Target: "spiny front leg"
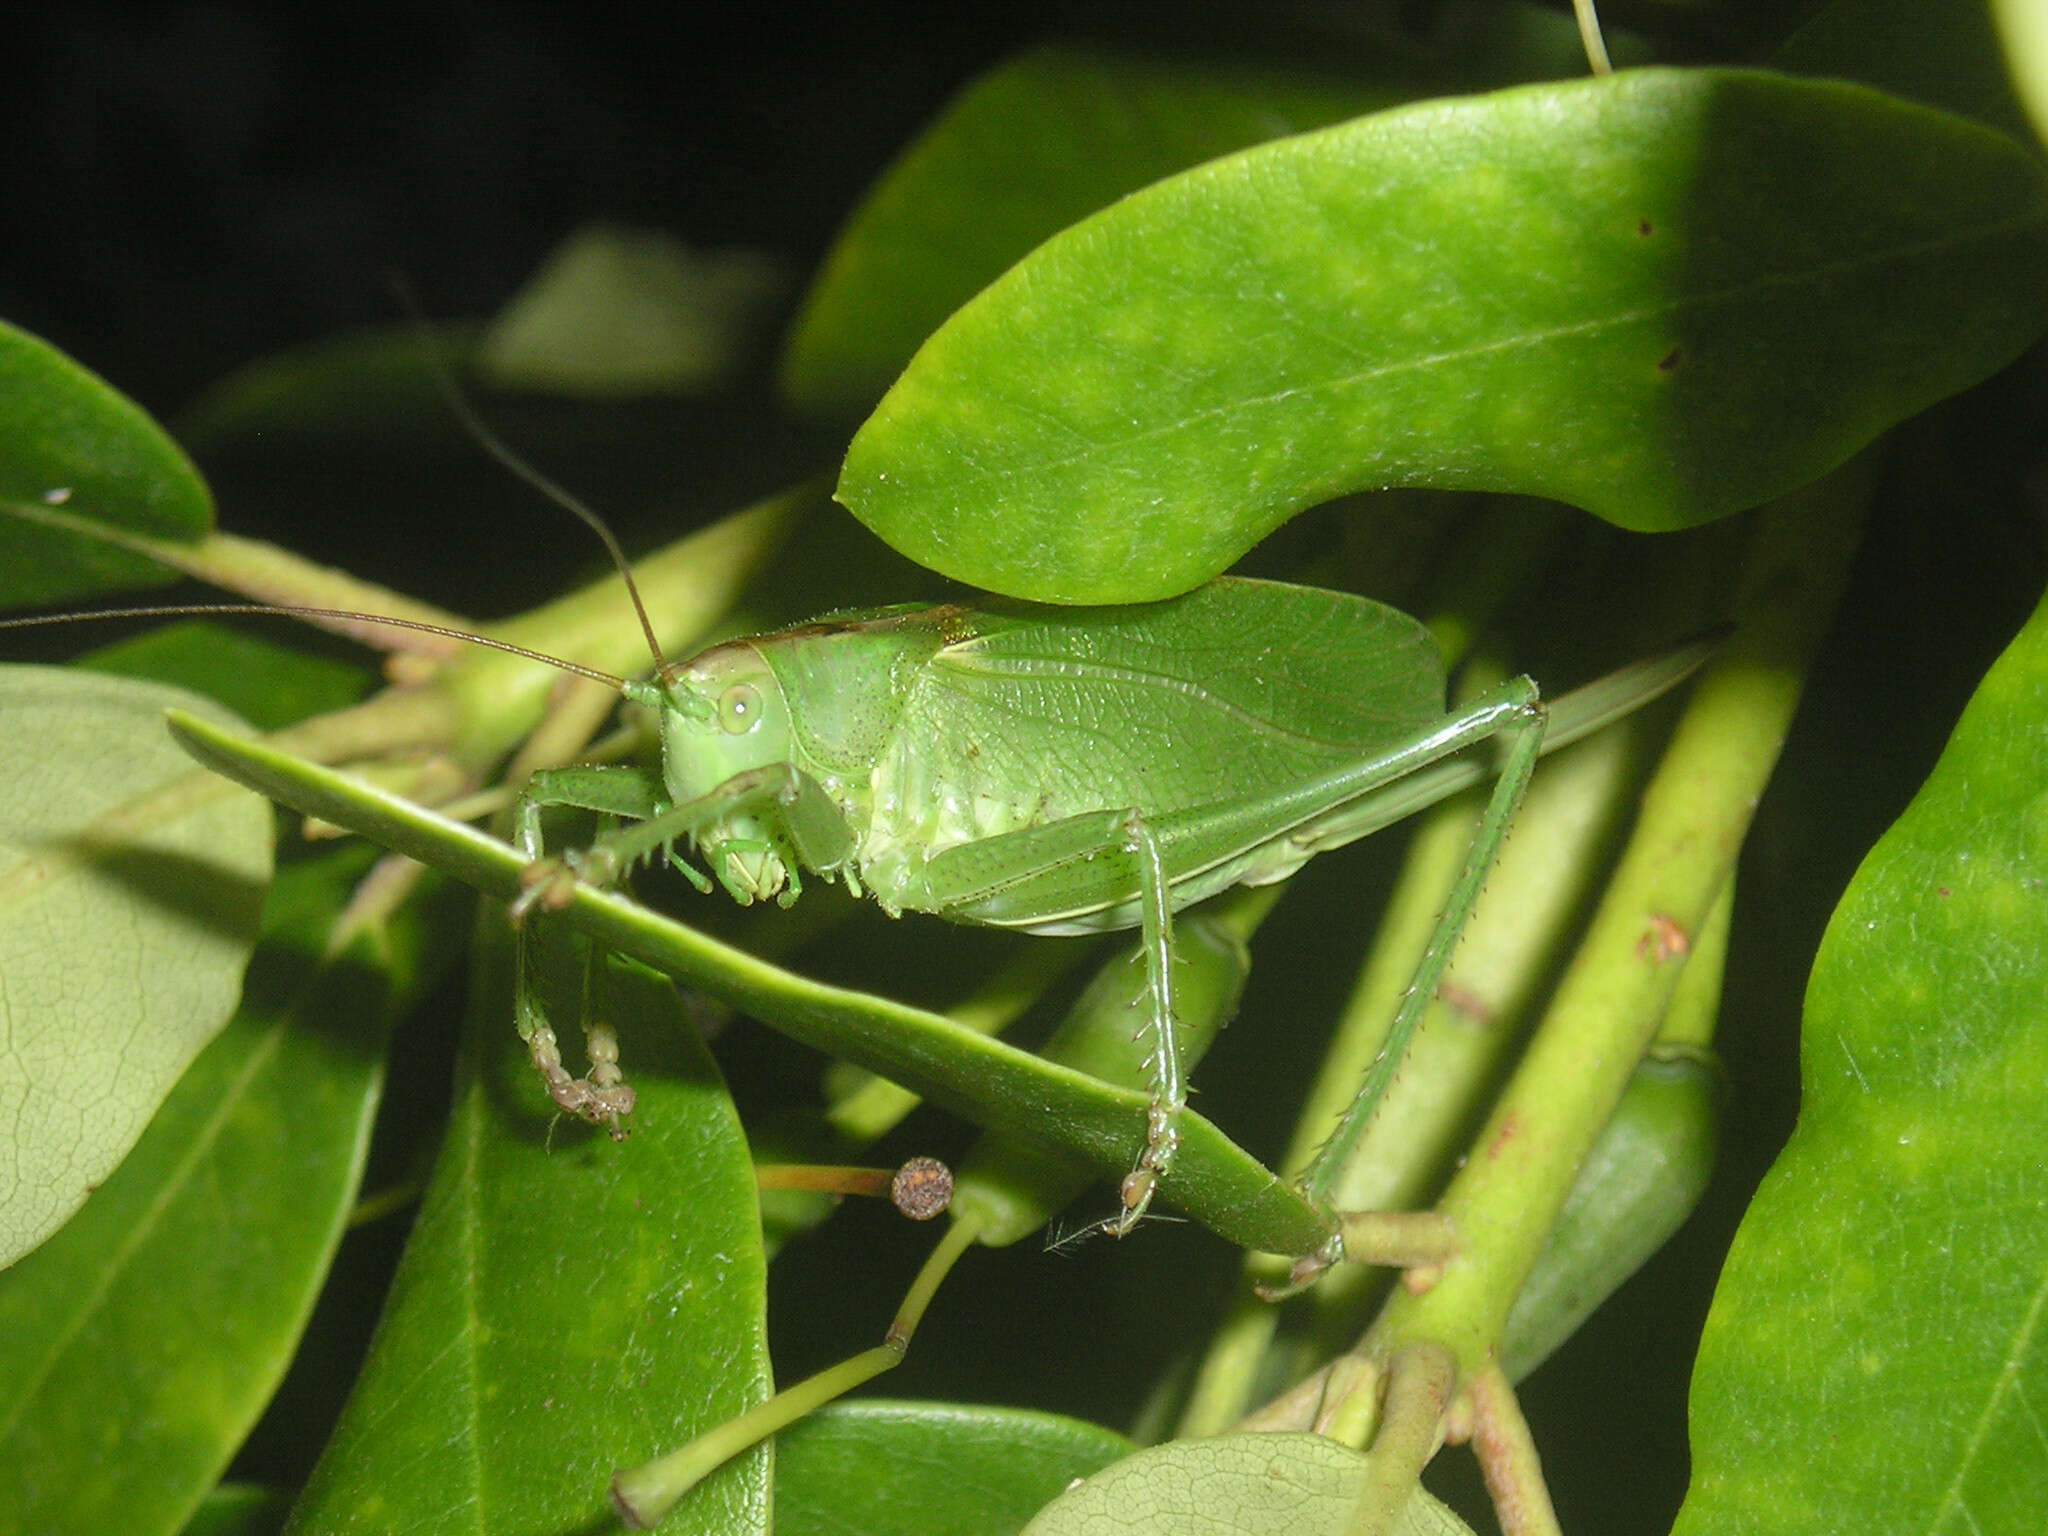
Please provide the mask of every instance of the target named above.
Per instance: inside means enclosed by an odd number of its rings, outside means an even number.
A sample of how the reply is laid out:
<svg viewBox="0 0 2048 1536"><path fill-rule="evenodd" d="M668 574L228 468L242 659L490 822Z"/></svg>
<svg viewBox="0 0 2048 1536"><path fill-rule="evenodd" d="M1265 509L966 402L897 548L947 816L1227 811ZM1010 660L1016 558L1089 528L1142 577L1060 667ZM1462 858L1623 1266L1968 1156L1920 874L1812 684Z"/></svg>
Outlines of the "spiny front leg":
<svg viewBox="0 0 2048 1536"><path fill-rule="evenodd" d="M553 1102L563 1111L605 1128L615 1141L627 1135L622 1121L634 1110L636 1093L624 1080L616 1034L609 1025L594 1021L590 952L586 943L574 940L582 976L582 1014L589 1073L573 1077L563 1063L559 1042L548 1018L539 966L543 939L529 919L533 907L559 906L580 878L589 877L579 862L572 868L543 857L542 812L549 805L567 805L625 817L643 816L658 805L659 784L644 773L633 769L583 768L546 771L535 776L515 808L515 836L529 863L523 891L510 908L516 932L515 979L515 1022ZM567 891L559 900L550 897L554 883L567 881Z"/></svg>
<svg viewBox="0 0 2048 1536"><path fill-rule="evenodd" d="M613 1140L623 1140L627 1133L623 1121L635 1109L636 1091L624 1081L616 1032L598 1014L591 947L580 937L564 933L550 935L552 958L561 958L564 948L573 949L580 972L580 1013L590 1067L585 1077L573 1077L563 1063L559 1043L548 1017L544 978L540 972L542 940L529 926L517 929L515 961L515 1023L552 1100L561 1110L607 1130Z"/></svg>
<svg viewBox="0 0 2048 1536"><path fill-rule="evenodd" d="M621 1121L633 1111L637 1098L635 1090L622 1080L616 1034L608 1024L587 1024L585 1033L591 1066L585 1078L573 1078L564 1067L554 1032L544 1022L534 1026L526 1036L531 1057L546 1084L551 1098L559 1108L591 1123L605 1126L614 1141L624 1140L628 1132Z"/></svg>
<svg viewBox="0 0 2048 1536"><path fill-rule="evenodd" d="M1147 1112L1145 1147L1121 1186L1122 1210L1103 1224L1103 1230L1113 1236L1128 1235L1145 1215L1161 1181L1170 1173L1180 1143L1179 1121L1186 1102L1185 1078L1178 1046L1174 1001L1172 923L1160 846L1135 808L1126 815L1124 851L1134 859L1139 880L1141 926L1140 953L1148 974L1148 1011L1139 1028L1151 1036L1151 1097Z"/></svg>

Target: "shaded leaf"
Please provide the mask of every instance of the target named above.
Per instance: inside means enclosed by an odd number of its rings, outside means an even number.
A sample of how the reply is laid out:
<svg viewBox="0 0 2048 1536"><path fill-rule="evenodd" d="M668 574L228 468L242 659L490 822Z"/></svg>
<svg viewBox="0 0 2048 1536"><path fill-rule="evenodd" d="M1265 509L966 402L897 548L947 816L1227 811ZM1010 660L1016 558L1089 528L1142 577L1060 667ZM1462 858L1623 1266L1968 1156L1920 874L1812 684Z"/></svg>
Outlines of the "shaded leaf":
<svg viewBox="0 0 2048 1536"><path fill-rule="evenodd" d="M1819 12L1773 52L1771 65L1791 73L1850 79L1981 122L2024 139L2030 132L2025 113L2013 94L1990 15L1983 0L1836 0Z"/></svg>
<svg viewBox="0 0 2048 1536"><path fill-rule="evenodd" d="M367 691L372 675L361 666L305 654L285 645L205 621L188 621L164 625L131 639L100 648L78 659L73 665L95 672L165 682L205 693L260 730L272 730L353 703Z"/></svg>
<svg viewBox="0 0 2048 1536"><path fill-rule="evenodd" d="M0 806L0 1089L0 1263L12 1262L62 1225L118 1164L187 1066L232 1015L257 930L263 890L270 874L272 814L262 800L195 774L161 727L166 706L203 710L211 720L233 721L208 700L165 686L52 668L0 668Z"/></svg>
<svg viewBox="0 0 2048 1536"><path fill-rule="evenodd" d="M224 1483L209 1491L181 1532L181 1536L275 1536L282 1528L289 1506L289 1499L277 1490L251 1484Z"/></svg>
<svg viewBox="0 0 2048 1536"><path fill-rule="evenodd" d="M496 387L600 398L701 391L729 376L762 326L767 312L791 286L782 265L765 254L747 251L696 252L664 232L594 224L574 233L555 250L488 328L476 354L477 368Z"/></svg>
<svg viewBox="0 0 2048 1536"><path fill-rule="evenodd" d="M443 442L454 429L430 367L430 347L451 360L467 359L481 331L476 324L445 322L426 326L390 325L340 334L267 356L241 367L206 390L177 417L180 435L198 450L214 450L227 443L260 436L273 442L325 445L359 435Z"/></svg>
<svg viewBox="0 0 2048 1536"><path fill-rule="evenodd" d="M1131 1453L1125 1437L1074 1419L1003 1407L859 1400L830 1405L781 1433L776 1440L775 1532L783 1536L1009 1536L1068 1485Z"/></svg>
<svg viewBox="0 0 2048 1536"><path fill-rule="evenodd" d="M1024 1536L1098 1536L1107 1530L1130 1536L1336 1536L1349 1530L1371 1466L1368 1457L1333 1440L1309 1433L1251 1433L1169 1442L1120 1461L1057 1499L1025 1528ZM1418 1487L1390 1536L1469 1536L1470 1529L1432 1495Z"/></svg>
<svg viewBox="0 0 2048 1536"><path fill-rule="evenodd" d="M7 559L0 562L0 605L54 604L124 587L170 582L177 573L105 540L67 531L70 524L103 525L112 531L180 541L198 540L214 525L211 494L184 453L138 405L40 339L0 322L0 529L4 529Z"/></svg>
<svg viewBox="0 0 2048 1536"><path fill-rule="evenodd" d="M370 1359L288 1528L294 1532L362 1531L560 1533L604 1523L610 1473L669 1449L766 1397L765 1282L751 1164L729 1096L667 981L631 965L606 966L602 993L640 1102L627 1143L558 1119L513 1029L502 916L485 916L496 939L481 946L471 1006L471 1035L451 1129L416 1221ZM663 1529L733 1536L767 1527L768 1460L761 1452L734 1459L697 1489Z"/></svg>
<svg viewBox="0 0 2048 1536"><path fill-rule="evenodd" d="M2048 1448L2040 1405L2048 1400L2048 1197L2041 1106L2048 1097L2048 603L1983 680L1927 784L1864 862L1832 918L1808 988L1802 1037L1802 1105L1797 1130L1757 1196L1732 1249L1703 1339L1691 1398L1695 1475L1678 1532L1895 1530L2033 1533L2048 1527Z"/></svg>
<svg viewBox="0 0 2048 1536"><path fill-rule="evenodd" d="M1014 595L1076 603L1155 599L1195 586L1300 509L1350 490L1398 485L1528 492L1573 502L1631 529L1687 527L1789 491L1833 467L1895 420L1979 379L2018 353L2048 318L2048 179L2038 161L2001 134L1860 88L1733 71L1646 70L1396 110L1217 161L1143 191L1049 242L986 290L933 336L852 442L838 496L892 545L944 574Z"/></svg>
<svg viewBox="0 0 2048 1536"><path fill-rule="evenodd" d="M384 1033L420 981L422 922L408 917L397 932L365 932L332 958L326 952L334 920L368 861L360 848L284 871L265 906L265 929L236 1018L187 1070L132 1152L80 1213L0 1279L0 1443L0 1532L176 1532L227 1463L284 1373L345 1225L355 1194L383 1078Z"/></svg>
<svg viewBox="0 0 2048 1536"><path fill-rule="evenodd" d="M1225 153L1407 101L1577 73L1585 59L1570 19L1534 6L1503 5L1461 47L1442 56L1385 55L1342 73L1220 59L1138 57L1059 46L1029 51L970 84L874 186L842 230L789 337L783 364L783 387L795 403L814 411L863 411L880 396L921 343L955 309L1043 240L1143 186Z"/></svg>

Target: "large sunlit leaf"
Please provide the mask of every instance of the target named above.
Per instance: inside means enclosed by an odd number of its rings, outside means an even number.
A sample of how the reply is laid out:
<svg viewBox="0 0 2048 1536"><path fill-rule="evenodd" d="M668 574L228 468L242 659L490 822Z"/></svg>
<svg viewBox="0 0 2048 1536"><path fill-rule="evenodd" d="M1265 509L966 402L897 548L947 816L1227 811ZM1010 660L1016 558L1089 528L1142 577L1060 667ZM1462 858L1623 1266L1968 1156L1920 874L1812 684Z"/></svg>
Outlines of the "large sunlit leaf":
<svg viewBox="0 0 2048 1536"><path fill-rule="evenodd" d="M1292 1433L1249 1433L1169 1442L1121 1461L1064 1494L1025 1528L1024 1536L1096 1536L1113 1530L1119 1536L1338 1536L1350 1530L1371 1466L1366 1456L1324 1436ZM1418 1487L1389 1536L1470 1536L1470 1528L1433 1496Z"/></svg>
<svg viewBox="0 0 2048 1536"><path fill-rule="evenodd" d="M184 453L140 407L50 345L0 321L0 550L0 606L58 603L124 587L176 580L176 572L100 538L82 537L63 526L71 520L160 539L195 541L213 528L212 496Z"/></svg>
<svg viewBox="0 0 2048 1536"><path fill-rule="evenodd" d="M225 721L233 718L194 694L156 684L50 668L8 667L0 674L0 974L0 1265L31 1250L85 1202L123 1157L184 1070L233 1013L270 873L272 813L262 799L192 771L162 726L163 710L173 705Z"/></svg>
<svg viewBox="0 0 2048 1536"><path fill-rule="evenodd" d="M806 300L782 360L784 388L795 403L813 411L856 411L873 405L922 341L956 308L1041 241L1134 190L1222 154L1407 101L1579 73L1585 61L1574 24L1564 15L1532 5L1499 5L1455 47L1426 55L1364 46L1323 72L1219 58L1139 56L1061 46L1032 50L973 82L894 164L850 218Z"/></svg>
<svg viewBox="0 0 2048 1536"><path fill-rule="evenodd" d="M1981 378L2014 356L2048 321L2048 173L2021 145L1977 125L1851 85L1733 71L1647 70L1409 107L1249 150L1148 188L1048 242L959 311L925 346L852 442L838 495L892 545L944 574L1014 595L1078 603L1160 598L1198 584L1298 510L1351 490L1398 485L1528 492L1576 503L1630 529L1671 529L1708 520L1804 485L1900 418Z"/></svg>
<svg viewBox="0 0 2048 1536"><path fill-rule="evenodd" d="M1073 1480L1096 1472L1134 1449L1122 1435L1073 1419L1003 1407L863 1400L834 1404L782 1432L776 1441L775 1532L780 1536L991 1536L1015 1531Z"/></svg>
<svg viewBox="0 0 2048 1536"><path fill-rule="evenodd" d="M289 1362L352 1205L383 1077L384 1032L435 957L417 915L357 936L339 954L327 954L334 921L369 860L359 847L284 872L266 902L264 932L235 1021L191 1065L128 1157L77 1215L36 1251L0 1275L0 1360L0 1531L61 1533L119 1530L129 1536L177 1531L242 1441Z"/></svg>
<svg viewBox="0 0 2048 1536"><path fill-rule="evenodd" d="M639 1102L630 1139L619 1144L580 1122L560 1123L514 1031L505 940L482 946L471 1002L471 1042L450 1130L417 1218L370 1359L288 1528L293 1532L390 1531L545 1535L611 1526L605 1498L611 1472L669 1450L768 1395L764 1277L752 1164L729 1095L668 981L629 963L605 964L596 995L617 1032ZM679 1535L738 1536L767 1529L768 1458L759 1452L738 1458L700 1485L663 1528ZM574 1027L560 1019L565 1054L576 1051Z"/></svg>
<svg viewBox="0 0 2048 1536"><path fill-rule="evenodd" d="M1807 994L1802 1035L1802 1102L1798 1127L1739 1231L1702 1342L1691 1399L1695 1482L1677 1529L1686 1536L1742 1530L2030 1533L2048 1529L2048 1450L2042 1406L2048 1397L2048 990L2048 604L2044 604L1978 689L1926 786L1865 861L1832 918Z"/></svg>

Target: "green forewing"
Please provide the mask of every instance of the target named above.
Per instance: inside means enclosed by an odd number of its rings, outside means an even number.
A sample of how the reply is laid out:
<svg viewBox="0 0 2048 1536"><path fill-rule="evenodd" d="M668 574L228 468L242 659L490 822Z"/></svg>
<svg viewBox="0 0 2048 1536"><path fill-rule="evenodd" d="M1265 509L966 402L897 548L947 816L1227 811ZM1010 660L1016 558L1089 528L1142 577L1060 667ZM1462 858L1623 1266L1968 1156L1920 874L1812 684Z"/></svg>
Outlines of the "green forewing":
<svg viewBox="0 0 2048 1536"><path fill-rule="evenodd" d="M1093 811L1132 809L1157 814L1243 798L1355 759L1365 750L1399 742L1443 713L1442 668L1432 638L1409 616L1355 595L1248 580L1220 580L1172 602L1084 611L1017 606L976 618L977 633L937 652L908 691L898 729L876 769L870 854L906 844L929 851Z"/></svg>

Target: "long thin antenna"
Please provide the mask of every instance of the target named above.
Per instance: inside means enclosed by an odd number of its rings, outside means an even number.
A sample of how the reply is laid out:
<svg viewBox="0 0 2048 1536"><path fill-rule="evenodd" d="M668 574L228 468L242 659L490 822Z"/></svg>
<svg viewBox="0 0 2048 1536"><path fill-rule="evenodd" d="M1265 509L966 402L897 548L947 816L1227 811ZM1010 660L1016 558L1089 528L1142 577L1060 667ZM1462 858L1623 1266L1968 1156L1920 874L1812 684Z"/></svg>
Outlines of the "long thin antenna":
<svg viewBox="0 0 2048 1536"><path fill-rule="evenodd" d="M497 463L549 500L581 519L602 541L623 580L649 646L657 672L666 670L667 662L621 546L609 525L593 508L520 456L481 418L454 377L433 336L414 294L402 276L394 272L387 275L398 299L419 336L434 382L458 420Z"/></svg>
<svg viewBox="0 0 2048 1536"><path fill-rule="evenodd" d="M137 606L0 620L0 630L53 626L91 620L185 616L248 616L279 615L307 619L324 619L368 623L434 635L493 649L596 681L623 693L626 680L603 671L476 633L420 621L345 610L302 606L251 604L141 605Z"/></svg>

